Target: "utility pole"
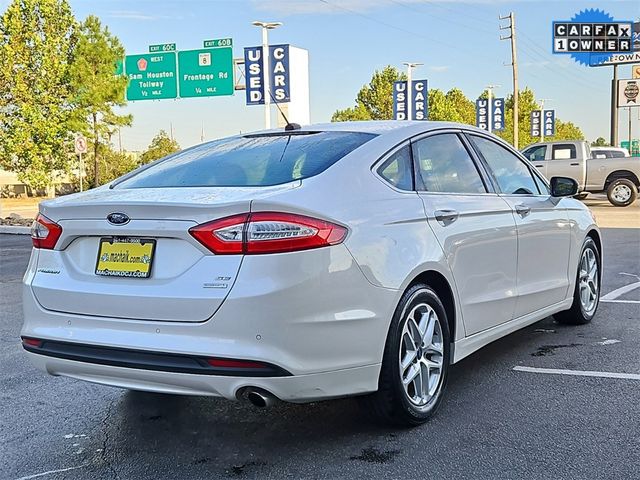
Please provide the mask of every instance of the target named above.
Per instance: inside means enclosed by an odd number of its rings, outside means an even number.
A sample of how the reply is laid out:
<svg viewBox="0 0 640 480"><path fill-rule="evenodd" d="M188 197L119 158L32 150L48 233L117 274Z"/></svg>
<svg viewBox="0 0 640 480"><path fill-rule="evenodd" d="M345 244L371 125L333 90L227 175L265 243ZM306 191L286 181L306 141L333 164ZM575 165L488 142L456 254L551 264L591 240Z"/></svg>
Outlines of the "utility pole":
<svg viewBox="0 0 640 480"><path fill-rule="evenodd" d="M493 97L492 93L493 89L495 89L501 87L500 85L487 85L486 88L488 92L488 104L487 102L488 108L488 132L491 133L492 131L492 122L493 118L492 105L492 97Z"/></svg>
<svg viewBox="0 0 640 480"><path fill-rule="evenodd" d="M516 37L515 16L512 11L508 16L504 17L500 16L499 20L509 20L509 26L500 26L500 30L510 29L510 35L504 37L500 35L500 40L511 39L511 46L513 86L513 145L517 150L519 147L519 96L518 75L517 60Z"/></svg>
<svg viewBox="0 0 640 480"><path fill-rule="evenodd" d="M203 143L205 138L204 129L204 122L202 122L201 127L201 134L200 139L201 143Z"/></svg>
<svg viewBox="0 0 640 480"><path fill-rule="evenodd" d="M611 146L617 146L618 140L618 119L617 96L617 71L618 65L614 63L613 68L613 77L611 85L611 119L610 142Z"/></svg>
<svg viewBox="0 0 640 480"><path fill-rule="evenodd" d="M540 99L541 109L541 115L540 136L540 141L544 143L544 129L545 113L544 107L545 101L550 101L553 99Z"/></svg>
<svg viewBox="0 0 640 480"><path fill-rule="evenodd" d="M119 126L118 131L118 136L119 148L119 152L121 153L123 152L122 143L121 133L121 129Z"/></svg>
<svg viewBox="0 0 640 480"><path fill-rule="evenodd" d="M630 152L632 149L631 145L632 141L632 122L631 111L631 107L628 107L628 134L629 148Z"/></svg>
<svg viewBox="0 0 640 480"><path fill-rule="evenodd" d="M407 68L407 120L412 120L413 97L412 84L412 72L413 68L423 65L422 63L412 62L402 62Z"/></svg>
<svg viewBox="0 0 640 480"><path fill-rule="evenodd" d="M264 105L265 107L264 116L266 129L271 129L271 121L270 106L271 102L270 79L269 45L268 40L268 31L276 28L282 25L282 22L269 22L255 21L251 23L254 26L260 27L262 31L262 44L263 66Z"/></svg>
<svg viewBox="0 0 640 480"><path fill-rule="evenodd" d="M173 126L171 121L170 123L170 138L172 142L174 138L173 131Z"/></svg>

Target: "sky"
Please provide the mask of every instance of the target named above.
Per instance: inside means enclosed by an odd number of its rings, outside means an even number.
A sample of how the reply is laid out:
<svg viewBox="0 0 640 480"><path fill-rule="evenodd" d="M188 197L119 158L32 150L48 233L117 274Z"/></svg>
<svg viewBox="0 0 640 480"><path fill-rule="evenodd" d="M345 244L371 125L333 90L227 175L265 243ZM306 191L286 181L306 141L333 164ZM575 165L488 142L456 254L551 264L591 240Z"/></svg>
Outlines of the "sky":
<svg viewBox="0 0 640 480"><path fill-rule="evenodd" d="M568 56L551 54L551 23L555 20L567 20L584 8L600 8L618 19L640 19L640 1L616 1L558 0L552 1L436 0L69 0L75 15L80 21L90 14L96 14L122 42L128 54L146 53L150 44L176 43L178 50L200 48L204 39L232 37L234 57L243 57L243 47L260 45L261 31L250 24L255 20L283 22L283 26L270 32L269 43L289 44L309 50L311 122L328 122L334 110L352 106L358 90L369 81L374 70L390 65L401 68L406 61L424 63L413 72L416 79L428 79L430 88L446 90L455 87L462 89L468 98L475 99L488 84L501 85L495 92L498 97L512 93L510 42L499 40L502 15L515 14L520 88L530 87L560 119L576 122L590 141L598 137L609 138L611 67L590 68L578 64ZM123 148L135 151L144 150L159 129L172 130L174 137L183 148L200 142L202 130L206 140L264 128L263 106L246 106L244 92L236 92L235 96L130 102L123 110L134 115L133 127L122 129ZM635 138L640 137L640 107L632 111ZM627 138L627 114L626 110L620 114L621 139ZM619 78L631 78L631 66L619 66Z"/></svg>

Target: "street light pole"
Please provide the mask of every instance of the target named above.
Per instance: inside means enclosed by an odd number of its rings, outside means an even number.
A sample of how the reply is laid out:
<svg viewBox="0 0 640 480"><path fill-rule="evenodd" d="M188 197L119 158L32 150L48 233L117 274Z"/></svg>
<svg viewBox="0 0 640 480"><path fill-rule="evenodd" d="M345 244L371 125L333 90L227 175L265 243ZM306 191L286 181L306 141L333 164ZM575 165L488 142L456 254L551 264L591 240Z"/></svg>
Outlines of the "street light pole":
<svg viewBox="0 0 640 480"><path fill-rule="evenodd" d="M407 120L412 120L413 97L412 82L412 72L413 68L423 65L423 63L411 62L402 62L407 68Z"/></svg>
<svg viewBox="0 0 640 480"><path fill-rule="evenodd" d="M262 43L263 65L264 104L265 108L264 112L265 126L266 129L270 129L271 125L270 104L271 104L270 79L270 67L268 35L268 30L274 29L282 25L282 22L269 22L255 21L251 24L262 29Z"/></svg>

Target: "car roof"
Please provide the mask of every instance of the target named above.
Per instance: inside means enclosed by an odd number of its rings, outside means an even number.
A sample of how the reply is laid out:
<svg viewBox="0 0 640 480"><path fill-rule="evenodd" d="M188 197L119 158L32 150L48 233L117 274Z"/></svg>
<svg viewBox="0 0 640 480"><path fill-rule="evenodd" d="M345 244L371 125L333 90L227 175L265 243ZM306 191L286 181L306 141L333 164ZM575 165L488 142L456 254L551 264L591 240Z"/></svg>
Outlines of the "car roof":
<svg viewBox="0 0 640 480"><path fill-rule="evenodd" d="M322 123L312 124L303 126L299 131L331 131L350 132L369 133L379 135L393 132L398 133L404 131L408 134L414 134L438 129L449 128L454 128L458 129L462 128L481 132L484 131L470 125L451 122L427 121L409 121L387 120L380 120L378 121L354 121ZM272 129L261 133L282 133L284 129Z"/></svg>

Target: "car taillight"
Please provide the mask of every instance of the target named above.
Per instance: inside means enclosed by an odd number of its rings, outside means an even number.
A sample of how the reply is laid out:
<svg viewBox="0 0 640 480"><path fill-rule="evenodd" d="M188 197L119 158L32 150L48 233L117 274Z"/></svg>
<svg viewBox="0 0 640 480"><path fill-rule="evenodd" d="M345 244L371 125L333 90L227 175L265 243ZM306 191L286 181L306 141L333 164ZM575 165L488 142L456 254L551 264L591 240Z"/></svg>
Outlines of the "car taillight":
<svg viewBox="0 0 640 480"><path fill-rule="evenodd" d="M193 237L214 253L219 254L253 254L282 253L322 247L341 243L347 235L347 228L323 220L301 215L276 212L259 212L255 213L236 215L205 223L192 228L189 231Z"/></svg>
<svg viewBox="0 0 640 480"><path fill-rule="evenodd" d="M53 249L55 246L62 233L62 227L45 216L39 213L31 227L31 235L33 246L36 248L49 249Z"/></svg>

